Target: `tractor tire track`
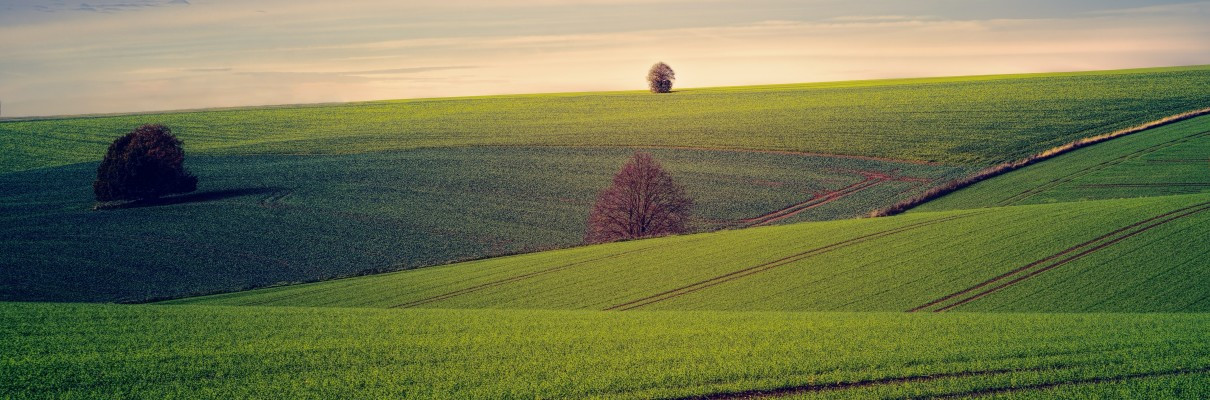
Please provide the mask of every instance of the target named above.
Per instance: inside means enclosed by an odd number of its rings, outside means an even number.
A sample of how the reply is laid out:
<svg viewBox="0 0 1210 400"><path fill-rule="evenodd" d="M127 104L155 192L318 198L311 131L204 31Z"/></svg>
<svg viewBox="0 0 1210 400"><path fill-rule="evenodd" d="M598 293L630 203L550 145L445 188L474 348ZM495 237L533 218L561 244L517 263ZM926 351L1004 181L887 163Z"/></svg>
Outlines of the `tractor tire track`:
<svg viewBox="0 0 1210 400"><path fill-rule="evenodd" d="M1207 131L1185 136L1144 148L1076 171L1072 173L1052 180L997 202L997 205L1002 206L1012 205L1056 187L1082 177L1148 154L1164 149L1182 144L1196 139L1210 135L1210 131Z"/></svg>
<svg viewBox="0 0 1210 400"><path fill-rule="evenodd" d="M1056 382L1034 384L995 388L927 397L931 399L951 399L977 397L1030 390L1042 390L1069 385L1120 382L1128 380L1194 374L1210 373L1210 366L1196 368L1183 368L1168 370L1136 373L1107 377L1095 377Z"/></svg>
<svg viewBox="0 0 1210 400"><path fill-rule="evenodd" d="M293 194L293 190L287 189L282 189L274 192L259 202L260 206L271 209L282 208L287 205L281 202L285 198Z"/></svg>
<svg viewBox="0 0 1210 400"><path fill-rule="evenodd" d="M1189 164L1200 164L1210 162L1210 158L1193 158L1189 159L1153 159L1145 160L1145 162L1150 163L1166 163Z"/></svg>
<svg viewBox="0 0 1210 400"><path fill-rule="evenodd" d="M734 224L748 226L762 226L774 223L792 217L805 211L822 206L890 181L916 182L926 186L930 179L906 176L898 176L885 173L870 171L852 171L861 175L865 178L858 182L833 191L818 195L808 200L768 213L755 217L738 220Z"/></svg>
<svg viewBox="0 0 1210 400"><path fill-rule="evenodd" d="M932 311L942 312L986 296L1050 270L1072 262L1124 240L1138 235L1167 223L1205 211L1210 209L1210 202L1204 202L1172 211L1140 221L1071 247L1047 257L1018 268L957 292L945 296L908 310L906 312L917 312L962 297L962 298ZM976 293L971 293L992 285L996 285ZM996 284L1010 278L1007 282Z"/></svg>
<svg viewBox="0 0 1210 400"><path fill-rule="evenodd" d="M819 207L828 204L882 183L886 181L872 178L867 178L859 182L845 187L838 190L819 195L809 200L760 216L739 221L749 226L762 226L774 223L799 214L807 210Z"/></svg>
<svg viewBox="0 0 1210 400"><path fill-rule="evenodd" d="M680 400L748 399L789 397L828 391L839 391L886 385L927 382L944 379L957 379L1018 373L1066 371L1086 367L1103 365L1103 361L1093 360L1075 362L1062 360L1045 362L1035 366L966 371L927 373L912 375L823 383L816 383L768 389L760 389L726 393L679 397ZM1119 352L1140 347L1130 346L1125 348L1080 350L1056 352L1042 355L1041 357L1093 355ZM1037 358L1036 354L1023 357L1012 357L996 359L996 361L1025 358Z"/></svg>
<svg viewBox="0 0 1210 400"><path fill-rule="evenodd" d="M608 255L565 264L541 270L501 279L465 288L452 291L438 295L392 306L390 308L408 308L439 301L490 288L568 269L576 266L646 251L670 245L665 243Z"/></svg>
<svg viewBox="0 0 1210 400"><path fill-rule="evenodd" d="M734 271L684 286L606 308L605 311L626 311L663 301L739 279L811 257L883 237L927 226L987 213L991 211L979 211L969 213L913 223L868 234L833 243L764 263Z"/></svg>
<svg viewBox="0 0 1210 400"><path fill-rule="evenodd" d="M1076 185L1077 188L1143 188L1166 187L1210 187L1210 183L1196 182L1175 182L1173 183L1119 183L1097 184L1088 184Z"/></svg>

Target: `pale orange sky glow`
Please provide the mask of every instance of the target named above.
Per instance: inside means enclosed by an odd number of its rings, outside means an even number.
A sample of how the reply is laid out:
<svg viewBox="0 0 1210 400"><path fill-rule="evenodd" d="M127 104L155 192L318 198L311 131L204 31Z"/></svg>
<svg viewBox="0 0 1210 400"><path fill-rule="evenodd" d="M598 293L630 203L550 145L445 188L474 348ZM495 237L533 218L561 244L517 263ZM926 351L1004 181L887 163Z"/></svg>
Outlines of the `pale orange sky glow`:
<svg viewBox="0 0 1210 400"><path fill-rule="evenodd" d="M0 0L0 94L4 116L140 111L206 107L518 93L643 89L646 67L664 60L678 72L677 88L903 77L1105 69L1210 63L1210 3L1153 1L996 2L983 1L859 2L828 1L700 2L644 0L579 2L540 0L511 3L483 1L307 3L274 0L231 2L198 0L66 3Z"/></svg>

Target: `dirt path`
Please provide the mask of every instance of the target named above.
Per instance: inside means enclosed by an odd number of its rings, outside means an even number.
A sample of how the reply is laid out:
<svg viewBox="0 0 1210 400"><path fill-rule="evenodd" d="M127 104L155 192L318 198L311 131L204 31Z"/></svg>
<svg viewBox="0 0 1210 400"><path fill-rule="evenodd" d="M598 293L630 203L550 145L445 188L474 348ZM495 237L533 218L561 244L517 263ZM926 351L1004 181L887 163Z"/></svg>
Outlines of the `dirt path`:
<svg viewBox="0 0 1210 400"><path fill-rule="evenodd" d="M991 211L980 211L914 223L869 234L833 243L764 263L734 271L688 285L606 308L606 310L626 311L674 298L724 283L736 280L804 259L875 239L927 226L986 213Z"/></svg>
<svg viewBox="0 0 1210 400"><path fill-rule="evenodd" d="M1130 238L1167 223L1205 211L1210 209L1210 201L1175 210L1140 221L1069 248L1042 259L1005 273L975 285L908 310L908 312L916 312L940 305L934 312L943 312L986 296L1050 270L1072 262L1124 240Z"/></svg>
<svg viewBox="0 0 1210 400"><path fill-rule="evenodd" d="M1160 143L1083 169L1078 170L1072 173L1052 180L997 202L999 206L1013 205L1046 191L1088 175L1158 151L1185 143L1206 136L1210 136L1210 131L1206 131Z"/></svg>

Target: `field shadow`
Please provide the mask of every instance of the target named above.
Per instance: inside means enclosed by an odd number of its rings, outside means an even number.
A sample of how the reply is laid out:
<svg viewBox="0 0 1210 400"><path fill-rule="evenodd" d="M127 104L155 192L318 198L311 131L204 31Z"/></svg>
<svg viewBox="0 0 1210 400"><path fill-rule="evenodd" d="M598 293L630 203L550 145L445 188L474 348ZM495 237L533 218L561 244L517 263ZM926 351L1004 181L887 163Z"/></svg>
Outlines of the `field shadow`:
<svg viewBox="0 0 1210 400"><path fill-rule="evenodd" d="M206 191L152 199L139 200L126 202L94 205L93 210L108 210L153 207L182 204L208 202L244 196L268 194L282 191L284 188L263 187L259 188L247 188Z"/></svg>

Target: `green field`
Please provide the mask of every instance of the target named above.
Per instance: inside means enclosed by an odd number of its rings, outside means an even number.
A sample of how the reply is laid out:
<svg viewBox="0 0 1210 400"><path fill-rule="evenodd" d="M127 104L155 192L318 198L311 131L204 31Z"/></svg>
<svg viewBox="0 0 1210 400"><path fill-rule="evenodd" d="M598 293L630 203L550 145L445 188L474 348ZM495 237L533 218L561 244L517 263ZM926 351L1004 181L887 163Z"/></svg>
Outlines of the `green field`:
<svg viewBox="0 0 1210 400"><path fill-rule="evenodd" d="M1062 155L1050 160L981 182L947 196L927 203L915 210L929 211L1040 203L1210 192L1210 117L1201 117L1166 126L1148 130Z"/></svg>
<svg viewBox="0 0 1210 400"><path fill-rule="evenodd" d="M1210 311L1210 270L1205 268L1210 249L1198 245L1210 232L1210 194L1008 207L979 211L916 213L895 217L808 223L619 243L500 258L395 273L181 300L177 303L243 305L466 308L842 311L907 311L958 292L962 294L922 310L941 309L1036 312L1102 311L1111 312ZM971 300L965 299L1002 284L1009 285ZM1021 272L997 279L1004 274L1024 268Z"/></svg>
<svg viewBox="0 0 1210 400"><path fill-rule="evenodd" d="M582 93L405 100L308 106L292 106L0 122L0 173L99 160L112 139L143 123L163 123L173 128L194 154L341 154L430 147L493 145L658 146L787 150L883 157L982 166L1020 158L1083 137L1100 134L1206 106L1210 101L1210 66L1074 73L866 81L678 90L674 94L656 96L643 92Z"/></svg>
<svg viewBox="0 0 1210 400"><path fill-rule="evenodd" d="M0 204L0 232L11 238L0 245L0 300L134 301L316 280L572 246L581 242L585 217L596 194L636 145L677 147L652 149L697 202L695 230L850 218L886 206L995 162L1021 157L1048 147L1210 104L1210 66L1073 73L890 80L681 90L667 97L634 92L476 97L2 121L0 130ZM145 122L166 122L183 138L190 155L186 163L200 177L201 191L165 205L89 213L94 164L113 137ZM862 159L773 152L700 150L696 148L796 150L857 155ZM944 161L944 165L875 160L869 156ZM828 193L845 194L826 202Z"/></svg>
<svg viewBox="0 0 1210 400"><path fill-rule="evenodd" d="M195 156L187 162L201 180L200 191L163 205L90 212L94 163L0 174L0 234L7 239L0 242L0 300L51 301L133 301L239 289L285 282L311 281L372 271L395 270L491 256L574 246L582 242L587 214L598 192L632 152L624 149L486 147L418 150L330 156ZM932 183L952 179L968 169L858 159L763 153L664 149L652 151L697 202L694 226L699 229L852 217L918 192ZM810 204L784 219L758 217L803 203ZM848 190L831 202L820 196L859 184L862 190ZM870 181L872 174L892 175L896 178Z"/></svg>
<svg viewBox="0 0 1210 400"><path fill-rule="evenodd" d="M1210 105L1210 66L1098 72L896 80L682 90L667 96L623 92L479 97L0 121L0 301L0 357L0 398L595 398L622 399L759 398L846 399L967 398L1210 398L1210 160L1210 115L1099 143L986 180L892 218L854 218L998 162L1020 159L1057 145ZM650 150L696 201L692 234L578 247L593 198L636 147ZM164 122L181 133L190 154L186 164L201 179L198 193L104 211L91 211L91 184L98 156L112 137L144 122ZM154 305L30 303L164 300Z"/></svg>
<svg viewBox="0 0 1210 400"><path fill-rule="evenodd" d="M390 310L266 307L132 306L4 303L0 311L0 397L90 398L113 397L162 398L234 397L323 398L357 397L494 399L499 398L670 398L770 390L805 398L901 398L998 393L1002 395L1051 396L1070 392L1153 397L1167 393L1176 398L1198 398L1210 394L1210 319L1201 314L973 314L690 312L650 312L622 313L516 310Z"/></svg>

